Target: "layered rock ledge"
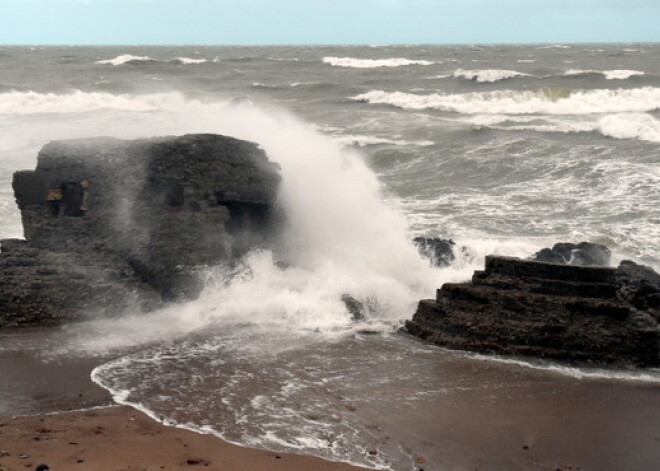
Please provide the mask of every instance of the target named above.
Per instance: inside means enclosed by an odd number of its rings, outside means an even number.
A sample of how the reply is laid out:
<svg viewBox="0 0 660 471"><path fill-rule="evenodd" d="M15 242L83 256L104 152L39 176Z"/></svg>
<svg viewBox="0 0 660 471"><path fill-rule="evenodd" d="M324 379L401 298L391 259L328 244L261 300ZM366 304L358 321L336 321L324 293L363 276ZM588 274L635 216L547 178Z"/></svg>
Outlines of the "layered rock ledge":
<svg viewBox="0 0 660 471"><path fill-rule="evenodd" d="M202 288L198 273L199 268L239 257L255 246L267 244L274 230L274 208L280 177L278 168L256 144L220 135L198 134L135 140L96 138L50 142L39 152L36 170L15 172L13 186L24 229L25 240L0 240L0 326L49 325L78 318L82 313L101 309L106 313L120 312L128 308L151 309L163 302L195 298Z"/></svg>
<svg viewBox="0 0 660 471"><path fill-rule="evenodd" d="M436 299L420 300L416 313L405 325L410 333L440 346L485 353L507 354L573 361L626 366L655 366L660 365L658 320L660 316L660 277L649 268L624 261L619 268L569 265L495 256L488 256L485 263L485 270L475 272L470 283L446 283L437 292Z"/></svg>

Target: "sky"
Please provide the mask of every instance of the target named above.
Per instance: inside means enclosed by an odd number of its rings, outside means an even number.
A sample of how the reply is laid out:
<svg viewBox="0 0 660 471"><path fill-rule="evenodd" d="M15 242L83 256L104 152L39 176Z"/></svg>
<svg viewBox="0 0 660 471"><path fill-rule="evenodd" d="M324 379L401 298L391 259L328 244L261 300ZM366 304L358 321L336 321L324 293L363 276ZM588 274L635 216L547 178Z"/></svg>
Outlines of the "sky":
<svg viewBox="0 0 660 471"><path fill-rule="evenodd" d="M624 42L660 42L660 0L0 0L0 44L87 44L102 45L156 44L171 45L197 44L218 45L319 44L436 44Z"/></svg>

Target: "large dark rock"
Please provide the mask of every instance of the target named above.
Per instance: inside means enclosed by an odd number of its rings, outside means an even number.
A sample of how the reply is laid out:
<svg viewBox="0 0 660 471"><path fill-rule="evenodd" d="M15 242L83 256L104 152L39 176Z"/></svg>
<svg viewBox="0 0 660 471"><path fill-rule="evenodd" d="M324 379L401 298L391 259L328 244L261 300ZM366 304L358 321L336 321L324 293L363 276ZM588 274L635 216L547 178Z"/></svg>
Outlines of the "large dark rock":
<svg viewBox="0 0 660 471"><path fill-rule="evenodd" d="M266 244L273 232L273 210L280 178L277 165L268 161L264 152L255 144L220 135L202 134L128 141L110 138L98 138L50 142L40 151L36 170L15 173L13 185L24 227L25 241L3 240L0 261L0 325L54 323L61 319L71 319L91 305L124 309L129 298L152 306L156 297L165 301L195 298L202 287L197 275L198 268L239 257L255 246Z"/></svg>
<svg viewBox="0 0 660 471"><path fill-rule="evenodd" d="M650 274L642 268L622 264L620 268L577 266L523 260L512 258L488 256L484 271L475 272L471 283L447 283L439 289L435 300L421 300L413 319L405 324L409 332L433 343L447 347L489 353L511 354L563 360L632 366L656 366L660 364L658 347L660 336L657 320L648 306L656 301L657 278L647 281ZM637 306L633 300L644 299ZM630 298L622 296L624 291Z"/></svg>

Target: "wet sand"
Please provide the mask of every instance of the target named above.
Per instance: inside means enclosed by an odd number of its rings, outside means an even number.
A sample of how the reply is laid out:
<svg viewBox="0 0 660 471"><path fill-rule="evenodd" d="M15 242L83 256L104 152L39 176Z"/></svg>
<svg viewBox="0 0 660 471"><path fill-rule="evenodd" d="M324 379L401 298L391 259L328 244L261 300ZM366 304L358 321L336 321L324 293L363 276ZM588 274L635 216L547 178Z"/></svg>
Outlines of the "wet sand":
<svg viewBox="0 0 660 471"><path fill-rule="evenodd" d="M130 407L109 407L103 409L38 416L11 418L0 418L0 470L11 471L34 469L41 464L47 464L51 471L69 470L86 471L172 470L187 469L270 471L286 470L349 471L362 469L341 463L334 463L310 457L249 449L229 444L211 435L204 435L186 430L163 426Z"/></svg>
<svg viewBox="0 0 660 471"><path fill-rule="evenodd" d="M165 426L132 408L114 405L109 394L90 380L91 369L107 360L102 357L93 358L72 356L49 358L43 355L53 337L54 329L6 330L0 331L0 471L34 469L41 464L47 464L52 470L106 471L196 469L267 471L288 470L348 471L362 469L342 463L334 463L313 457L251 449L230 444L214 436Z"/></svg>
<svg viewBox="0 0 660 471"><path fill-rule="evenodd" d="M379 454L400 446L411 456L408 464L394 467L396 471L422 470L431 471L648 471L660 469L660 384L630 381L577 379L553 373L463 357L399 336L387 343L371 335L357 341L346 341L315 352L321 358L334 358L336 371L342 375L339 399L326 413L339 413L348 398L353 398L350 410L344 411L371 433L374 448ZM231 445L213 436L163 426L132 408L107 406L112 402L107 392L90 381L90 371L108 358L67 356L42 357L53 331L25 330L21 332L0 332L0 443L0 450L10 454L0 458L0 470L32 469L44 462L53 470L139 470L180 469L209 464L206 469L247 470L337 470L360 469L315 458L256 450ZM375 361L365 368L356 366L356 359L366 352L392 361ZM72 413L49 413L89 407L104 408ZM310 352L297 367L306 367ZM414 392L436 392L415 397ZM391 377L389 386L382 380Z"/></svg>

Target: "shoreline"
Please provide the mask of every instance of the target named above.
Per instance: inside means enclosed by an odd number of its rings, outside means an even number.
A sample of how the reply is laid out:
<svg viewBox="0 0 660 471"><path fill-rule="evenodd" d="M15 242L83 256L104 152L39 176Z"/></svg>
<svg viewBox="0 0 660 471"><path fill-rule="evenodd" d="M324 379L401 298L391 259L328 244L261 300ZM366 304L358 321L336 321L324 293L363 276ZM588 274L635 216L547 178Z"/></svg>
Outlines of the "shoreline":
<svg viewBox="0 0 660 471"><path fill-rule="evenodd" d="M16 471L20 469L34 469L41 464L47 464L52 471L74 468L81 471L106 470L130 470L189 469L196 466L212 469L233 470L248 469L252 471L286 470L355 471L366 469L344 463L327 461L316 457L248 448L226 442L214 435L201 433L177 427L170 427L156 421L142 412L128 406L112 405L86 410L27 416L0 417L0 471Z"/></svg>

